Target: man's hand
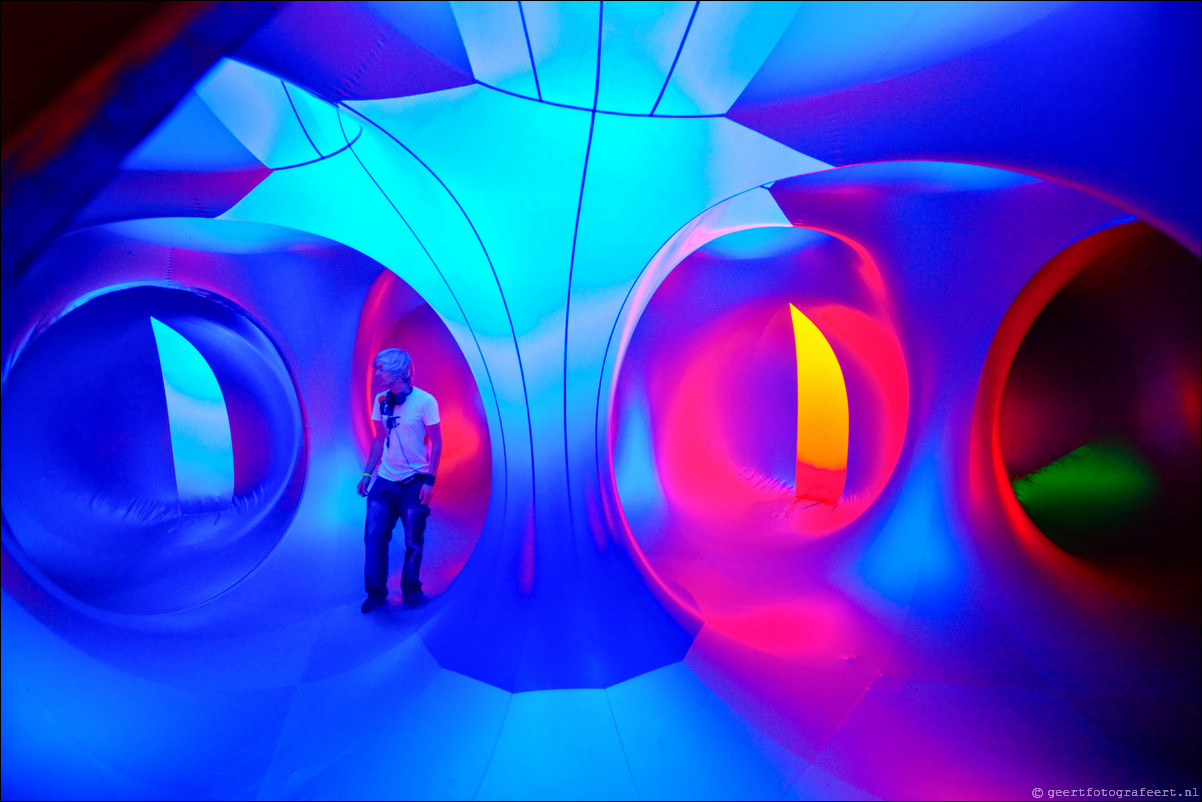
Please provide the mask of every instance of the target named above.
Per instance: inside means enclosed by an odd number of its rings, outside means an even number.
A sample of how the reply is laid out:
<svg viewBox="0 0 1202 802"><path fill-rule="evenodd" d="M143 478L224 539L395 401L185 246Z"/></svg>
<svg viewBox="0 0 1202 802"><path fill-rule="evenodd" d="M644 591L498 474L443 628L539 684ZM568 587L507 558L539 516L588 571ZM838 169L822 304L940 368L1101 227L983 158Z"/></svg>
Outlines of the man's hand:
<svg viewBox="0 0 1202 802"><path fill-rule="evenodd" d="M372 478L368 475L363 475L360 480L357 488L358 494L362 497L367 497L368 493L368 488Z"/></svg>
<svg viewBox="0 0 1202 802"><path fill-rule="evenodd" d="M434 490L433 485L424 482L419 490L418 497L420 503L424 505L429 505L432 499Z"/></svg>

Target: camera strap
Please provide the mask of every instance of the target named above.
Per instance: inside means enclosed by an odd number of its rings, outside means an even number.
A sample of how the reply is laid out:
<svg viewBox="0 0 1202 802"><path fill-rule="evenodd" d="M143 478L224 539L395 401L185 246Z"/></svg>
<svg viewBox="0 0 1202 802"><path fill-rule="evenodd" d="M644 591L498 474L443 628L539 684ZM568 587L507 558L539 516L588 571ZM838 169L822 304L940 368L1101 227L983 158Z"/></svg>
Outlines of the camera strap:
<svg viewBox="0 0 1202 802"><path fill-rule="evenodd" d="M411 387L402 394L396 394L390 390L379 400L381 418L386 430L386 447L390 444L391 432L397 423L396 417L393 413L396 407L403 405L413 391Z"/></svg>

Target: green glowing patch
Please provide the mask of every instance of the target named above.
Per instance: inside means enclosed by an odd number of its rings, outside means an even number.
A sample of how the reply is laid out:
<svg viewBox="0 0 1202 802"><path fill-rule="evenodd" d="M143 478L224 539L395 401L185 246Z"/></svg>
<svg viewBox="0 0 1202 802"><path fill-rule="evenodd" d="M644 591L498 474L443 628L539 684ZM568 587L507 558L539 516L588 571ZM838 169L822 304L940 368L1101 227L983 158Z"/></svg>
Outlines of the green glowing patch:
<svg viewBox="0 0 1202 802"><path fill-rule="evenodd" d="M1108 442L1092 442L1073 451L1042 469L1013 482L1014 492L1032 521L1049 539L1068 552L1082 556L1107 556L1132 544L1127 543L1150 519L1159 489L1159 481L1154 467L1134 449L1122 443Z"/></svg>

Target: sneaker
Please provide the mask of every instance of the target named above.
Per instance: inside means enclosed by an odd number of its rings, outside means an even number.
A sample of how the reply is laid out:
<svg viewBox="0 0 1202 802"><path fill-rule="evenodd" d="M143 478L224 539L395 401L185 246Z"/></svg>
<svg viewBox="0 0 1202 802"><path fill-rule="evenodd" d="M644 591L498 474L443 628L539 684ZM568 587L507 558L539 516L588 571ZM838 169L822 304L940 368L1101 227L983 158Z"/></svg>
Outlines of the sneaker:
<svg viewBox="0 0 1202 802"><path fill-rule="evenodd" d="M368 613L386 604L386 597L382 597L373 595L369 595L361 605L361 613Z"/></svg>
<svg viewBox="0 0 1202 802"><path fill-rule="evenodd" d="M427 599L421 591L418 591L417 593L405 596L403 602L404 606L412 608L420 605Z"/></svg>

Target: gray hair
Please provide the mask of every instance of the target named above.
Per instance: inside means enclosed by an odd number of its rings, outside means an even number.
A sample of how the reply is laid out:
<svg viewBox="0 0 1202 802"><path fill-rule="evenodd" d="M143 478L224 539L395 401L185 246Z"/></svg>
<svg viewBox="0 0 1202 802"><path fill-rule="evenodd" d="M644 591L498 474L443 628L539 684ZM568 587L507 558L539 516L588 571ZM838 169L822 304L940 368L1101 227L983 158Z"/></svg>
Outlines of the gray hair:
<svg viewBox="0 0 1202 802"><path fill-rule="evenodd" d="M372 363L377 364L385 371L400 375L407 384L411 384L412 370L412 360L409 354L401 349L391 348L379 351Z"/></svg>

